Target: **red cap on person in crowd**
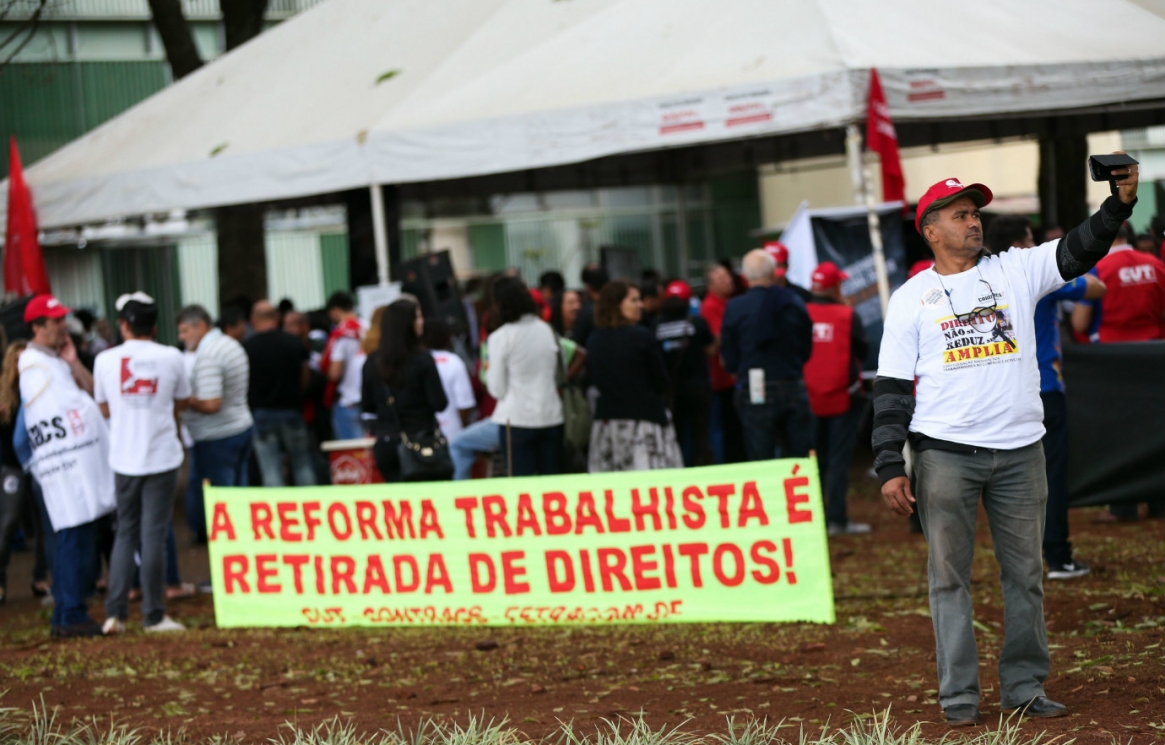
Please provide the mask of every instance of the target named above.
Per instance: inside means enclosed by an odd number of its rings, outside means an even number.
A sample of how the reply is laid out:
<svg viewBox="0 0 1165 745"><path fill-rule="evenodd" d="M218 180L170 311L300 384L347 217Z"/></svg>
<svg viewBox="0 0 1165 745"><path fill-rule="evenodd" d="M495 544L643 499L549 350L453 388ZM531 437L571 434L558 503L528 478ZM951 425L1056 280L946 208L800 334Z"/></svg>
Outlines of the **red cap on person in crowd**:
<svg viewBox="0 0 1165 745"><path fill-rule="evenodd" d="M813 272L811 276L813 291L824 291L829 290L838 285L843 281L849 278L847 274L839 269L833 262L827 261L818 265Z"/></svg>
<svg viewBox="0 0 1165 745"><path fill-rule="evenodd" d="M788 248L782 243L778 241L769 241L764 244L763 248L774 260L778 265L774 272L774 276L779 277L784 277L787 272L787 267L789 255Z"/></svg>
<svg viewBox="0 0 1165 745"><path fill-rule="evenodd" d="M682 280L674 280L667 285L664 292L665 297L677 297L686 302L690 302L692 295L692 291L690 285L686 282Z"/></svg>
<svg viewBox="0 0 1165 745"><path fill-rule="evenodd" d="M957 178L948 178L933 185L929 188L918 202L915 221L916 230L921 234L921 222L926 213L934 209L940 209L965 193L975 201L977 207L981 208L992 201L993 195L989 188L979 182L964 186Z"/></svg>
<svg viewBox="0 0 1165 745"><path fill-rule="evenodd" d="M63 318L73 311L64 305L54 296L49 294L41 294L32 298L26 306L24 312L24 321L27 323L40 318Z"/></svg>
<svg viewBox="0 0 1165 745"><path fill-rule="evenodd" d="M540 290L535 288L529 288L529 293L539 309L539 315L544 321L549 322L551 315L551 309Z"/></svg>
<svg viewBox="0 0 1165 745"><path fill-rule="evenodd" d="M907 279L910 279L935 265L935 260L919 260L910 267L907 273Z"/></svg>

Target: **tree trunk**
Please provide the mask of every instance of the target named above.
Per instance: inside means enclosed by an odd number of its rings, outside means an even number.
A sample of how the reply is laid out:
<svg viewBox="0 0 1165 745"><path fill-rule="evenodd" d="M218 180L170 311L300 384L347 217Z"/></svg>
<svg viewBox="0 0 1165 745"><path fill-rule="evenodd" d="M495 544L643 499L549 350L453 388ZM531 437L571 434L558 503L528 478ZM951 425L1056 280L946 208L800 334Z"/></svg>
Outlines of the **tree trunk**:
<svg viewBox="0 0 1165 745"><path fill-rule="evenodd" d="M148 0L154 25L161 38L174 79L178 80L202 66L203 62L196 47L189 25L184 16L179 0Z"/></svg>
<svg viewBox="0 0 1165 745"><path fill-rule="evenodd" d="M1039 192L1041 207L1041 222L1043 228L1058 226L1068 231L1088 218L1087 191L1087 136L1084 132L1062 131L1040 138Z"/></svg>
<svg viewBox="0 0 1165 745"><path fill-rule="evenodd" d="M241 297L254 301L268 295L264 223L265 205L247 204L218 208L215 213L217 234L220 301L224 306ZM226 51L232 50L259 34L262 30L268 0L219 0L223 19Z"/></svg>
<svg viewBox="0 0 1165 745"><path fill-rule="evenodd" d="M227 51L232 50L256 36L262 31L264 15L268 5L268 0L220 0L220 7L223 17L226 47Z"/></svg>
<svg viewBox="0 0 1165 745"><path fill-rule="evenodd" d="M267 275L265 257L265 235L264 224L265 204L243 204L217 208L215 212L217 232L219 289L220 304L224 307L231 304L249 307L249 303L235 302L244 298L251 303L267 296Z"/></svg>

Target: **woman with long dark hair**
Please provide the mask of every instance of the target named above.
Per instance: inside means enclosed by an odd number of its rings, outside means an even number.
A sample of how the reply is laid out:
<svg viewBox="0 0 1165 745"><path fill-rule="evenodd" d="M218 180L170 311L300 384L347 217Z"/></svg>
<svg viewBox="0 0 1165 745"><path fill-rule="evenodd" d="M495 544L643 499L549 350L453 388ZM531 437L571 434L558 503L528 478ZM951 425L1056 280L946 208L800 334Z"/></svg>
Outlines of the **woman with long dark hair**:
<svg viewBox="0 0 1165 745"><path fill-rule="evenodd" d="M563 409L557 386L557 378L561 352L553 330L539 315L539 308L522 280L515 278L503 278L494 285L495 310L501 326L488 337L487 387L498 402L491 419L499 426L499 444L514 476L559 474L562 467Z"/></svg>
<svg viewBox="0 0 1165 745"><path fill-rule="evenodd" d="M595 311L596 330L591 333L587 345L587 365L589 381L600 391L592 427L588 466L590 472L625 471L683 467L683 461L665 402L669 383L663 355L652 331L640 325L642 306L638 288L621 281L611 281L600 292Z"/></svg>
<svg viewBox="0 0 1165 745"><path fill-rule="evenodd" d="M402 479L399 447L403 439L414 443L439 432L435 414L445 409L448 403L434 360L420 345L424 321L418 306L410 300L398 300L385 308L379 324L380 337L379 345L366 361L363 370L362 411L376 415L371 429L376 439L374 454L377 467L386 483Z"/></svg>

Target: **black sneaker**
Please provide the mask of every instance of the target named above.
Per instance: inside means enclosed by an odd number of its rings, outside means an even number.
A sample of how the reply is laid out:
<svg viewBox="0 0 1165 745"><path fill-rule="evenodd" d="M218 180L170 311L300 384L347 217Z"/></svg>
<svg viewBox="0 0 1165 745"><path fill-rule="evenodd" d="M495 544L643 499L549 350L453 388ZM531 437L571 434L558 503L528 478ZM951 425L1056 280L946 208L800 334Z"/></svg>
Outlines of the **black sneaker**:
<svg viewBox="0 0 1165 745"><path fill-rule="evenodd" d="M1062 580L1082 577L1089 574L1090 570L1089 566L1081 562L1075 560L1071 560L1063 563L1053 563L1049 562L1047 577L1050 580Z"/></svg>
<svg viewBox="0 0 1165 745"><path fill-rule="evenodd" d="M98 637L103 635L102 627L92 620L88 622L79 624L62 626L53 626L50 633L51 637L60 639L73 638Z"/></svg>
<svg viewBox="0 0 1165 745"><path fill-rule="evenodd" d="M946 723L951 727L976 725L982 723L981 715L977 705L971 704L956 704L948 707L943 710L946 718Z"/></svg>

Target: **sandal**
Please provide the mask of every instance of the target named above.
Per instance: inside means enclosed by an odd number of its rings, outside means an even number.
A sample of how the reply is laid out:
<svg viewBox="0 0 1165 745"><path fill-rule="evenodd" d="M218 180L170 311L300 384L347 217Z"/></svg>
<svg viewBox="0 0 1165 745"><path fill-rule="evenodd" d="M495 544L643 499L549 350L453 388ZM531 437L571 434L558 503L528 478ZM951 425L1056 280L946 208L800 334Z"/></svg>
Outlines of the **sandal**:
<svg viewBox="0 0 1165 745"><path fill-rule="evenodd" d="M176 585L166 587L166 600L178 600L192 597L197 593L197 589L193 583L185 582Z"/></svg>

